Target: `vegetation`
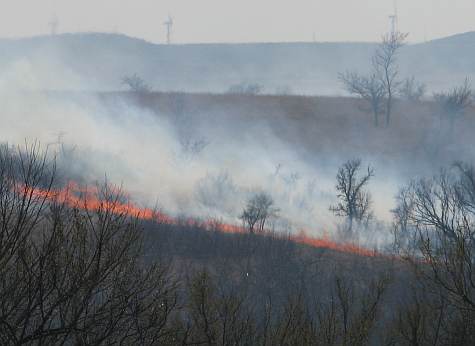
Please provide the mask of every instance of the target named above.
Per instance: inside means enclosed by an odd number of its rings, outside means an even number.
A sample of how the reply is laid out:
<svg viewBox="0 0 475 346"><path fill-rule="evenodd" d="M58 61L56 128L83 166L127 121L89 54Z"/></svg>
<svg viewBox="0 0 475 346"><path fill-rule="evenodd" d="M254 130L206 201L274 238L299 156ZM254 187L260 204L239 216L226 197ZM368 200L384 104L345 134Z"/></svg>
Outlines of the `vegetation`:
<svg viewBox="0 0 475 346"><path fill-rule="evenodd" d="M250 233L259 232L263 232L266 228L266 223L271 217L276 216L278 211L273 205L274 203L271 197L265 193L261 192L254 195L248 202L240 217L243 222L248 229Z"/></svg>
<svg viewBox="0 0 475 346"><path fill-rule="evenodd" d="M371 345L472 345L475 339L475 293L473 264L475 207L475 169L461 162L432 178L417 180L401 190L398 207L395 211L394 247L399 257L394 261L385 256L368 258L298 245L286 237L265 231L266 220L275 209L271 198L262 192L251 198L243 214L259 215L249 234L230 234L188 223L172 225L142 220L140 216L122 208L125 196L117 189L104 184L92 190L100 205L90 203L91 191L72 200L56 191L59 184L54 161L35 144L21 150L3 146L0 151L0 269L2 280L0 287L0 340L3 345L35 344L220 345ZM342 203L334 209L358 220L369 215L369 197L363 189L373 174L371 167L363 177L357 178L362 161L352 160L341 166L337 178Z"/></svg>
<svg viewBox="0 0 475 346"><path fill-rule="evenodd" d="M384 101L386 94L384 87L375 73L368 76L362 76L353 72L347 72L343 74L340 74L339 78L344 84L346 89L349 93L358 95L370 105L373 115L373 122L375 127L379 127L379 116L382 110Z"/></svg>
<svg viewBox="0 0 475 346"><path fill-rule="evenodd" d="M254 83L247 84L245 83L239 83L241 84L236 84L229 87L228 92L230 94L234 94L253 95L257 95L262 93L263 89L262 85Z"/></svg>
<svg viewBox="0 0 475 346"><path fill-rule="evenodd" d="M122 79L122 84L123 84L128 87L131 91L138 93L148 93L152 91L152 89L145 81L145 80L136 74L134 74L130 76L124 76Z"/></svg>
<svg viewBox="0 0 475 346"><path fill-rule="evenodd" d="M399 90L399 94L403 99L408 101L415 102L421 101L421 99L425 96L427 88L425 84L416 81L415 76L405 79L402 84Z"/></svg>
<svg viewBox="0 0 475 346"><path fill-rule="evenodd" d="M379 126L379 116L383 107L384 111L386 128L389 126L393 107L393 101L397 91L401 83L398 78L399 72L399 68L397 62L397 56L400 49L408 35L396 32L384 36L381 43L372 58L371 73L367 76L362 76L354 72L341 73L339 77L344 86L349 93L357 95L365 100L370 104L373 114L375 127Z"/></svg>
<svg viewBox="0 0 475 346"><path fill-rule="evenodd" d="M462 116L465 112L472 104L472 96L473 92L471 86L470 80L467 77L464 82L461 86L453 88L452 90L444 92L434 94L434 98L438 104L441 109L442 113L442 117L445 118L449 121L450 131L453 134L455 124L456 120Z"/></svg>
<svg viewBox="0 0 475 346"><path fill-rule="evenodd" d="M358 175L361 168L361 159L354 159L346 162L339 170L337 176L337 183L336 188L339 201L337 205L329 207L336 216L344 217L348 219L347 232L347 236L353 237L353 225L356 220L359 226L362 222L366 224L372 217L371 202L371 196L369 192L365 191L365 187L369 182L371 178L374 174L374 170L370 167L367 168L367 172L360 178Z"/></svg>

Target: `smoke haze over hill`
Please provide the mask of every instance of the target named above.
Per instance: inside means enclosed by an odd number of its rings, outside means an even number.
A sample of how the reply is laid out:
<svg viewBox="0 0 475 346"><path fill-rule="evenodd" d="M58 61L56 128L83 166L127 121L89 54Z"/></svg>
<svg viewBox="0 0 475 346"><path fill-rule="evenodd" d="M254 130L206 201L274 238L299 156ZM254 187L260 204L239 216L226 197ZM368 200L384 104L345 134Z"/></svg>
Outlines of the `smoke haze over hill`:
<svg viewBox="0 0 475 346"><path fill-rule="evenodd" d="M343 93L337 78L338 73L348 70L366 71L371 56L377 45L368 43L300 43L171 45L157 45L141 40L114 34L65 34L53 37L49 36L16 40L0 40L0 73L6 74L13 68L31 69L42 81L42 88L56 90L84 90L93 91L116 90L121 87L121 77L136 73L143 78L156 90L194 92L226 92L233 84L254 83L261 85L265 93L283 92L301 94L338 95ZM472 42L475 34L468 33L426 43L410 45L403 48L400 55L401 75L408 77L414 76L428 85L430 91L438 91L452 87L468 76L475 76L475 64L470 57L474 54Z"/></svg>

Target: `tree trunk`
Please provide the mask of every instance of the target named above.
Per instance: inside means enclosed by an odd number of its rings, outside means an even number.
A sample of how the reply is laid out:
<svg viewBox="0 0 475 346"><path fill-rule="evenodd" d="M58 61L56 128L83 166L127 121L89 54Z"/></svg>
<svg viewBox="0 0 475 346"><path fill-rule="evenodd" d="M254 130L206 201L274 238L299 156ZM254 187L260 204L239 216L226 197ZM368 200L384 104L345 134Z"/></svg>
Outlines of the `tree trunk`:
<svg viewBox="0 0 475 346"><path fill-rule="evenodd" d="M392 97L391 93L389 93L386 106L386 127L389 127L390 122L390 118L392 109Z"/></svg>
<svg viewBox="0 0 475 346"><path fill-rule="evenodd" d="M351 215L348 220L348 235L352 237L353 235L353 218Z"/></svg>

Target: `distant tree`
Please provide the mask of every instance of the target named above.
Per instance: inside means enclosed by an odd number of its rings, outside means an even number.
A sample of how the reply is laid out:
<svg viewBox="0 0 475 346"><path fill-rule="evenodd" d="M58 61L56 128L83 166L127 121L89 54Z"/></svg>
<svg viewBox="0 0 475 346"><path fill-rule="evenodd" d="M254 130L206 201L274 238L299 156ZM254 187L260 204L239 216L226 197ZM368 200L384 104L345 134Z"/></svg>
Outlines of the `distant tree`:
<svg viewBox="0 0 475 346"><path fill-rule="evenodd" d="M426 85L422 83L416 81L415 77L410 77L412 78L407 78L403 81L399 90L399 94L400 94L402 98L408 101L420 101L424 96L426 92Z"/></svg>
<svg viewBox="0 0 475 346"><path fill-rule="evenodd" d="M184 138L180 138L179 142L181 146L182 152L182 158L189 161L192 161L202 153L210 143L207 139L203 137L195 138L190 137L186 138L182 137Z"/></svg>
<svg viewBox="0 0 475 346"><path fill-rule="evenodd" d="M373 67L385 90L386 102L385 112L386 118L386 126L389 126L391 114L393 106L393 98L401 82L398 80L399 68L397 62L397 55L408 35L396 31L396 33L391 33L384 36L373 58Z"/></svg>
<svg viewBox="0 0 475 346"><path fill-rule="evenodd" d="M228 93L233 94L253 95L257 95L261 93L263 89L262 85L255 83L248 84L242 83L241 84L237 84L233 85L228 89Z"/></svg>
<svg viewBox="0 0 475 346"><path fill-rule="evenodd" d="M214 210L221 210L231 215L236 212L234 206L235 202L234 198L238 193L238 189L230 175L226 172L222 172L216 175L208 174L197 182L195 189L196 198L201 205Z"/></svg>
<svg viewBox="0 0 475 346"><path fill-rule="evenodd" d="M351 94L357 95L367 102L370 106L373 114L373 122L375 127L379 127L379 116L382 110L384 100L386 96L386 92L384 86L376 74L374 73L368 76L362 76L353 72L347 72L339 75L339 79L343 84L346 90Z"/></svg>
<svg viewBox="0 0 475 346"><path fill-rule="evenodd" d="M122 84L126 85L131 91L139 93L148 93L152 91L152 88L146 83L144 79L140 77L136 74L134 74L130 76L124 76L122 79Z"/></svg>
<svg viewBox="0 0 475 346"><path fill-rule="evenodd" d="M329 208L336 216L346 217L348 221L348 233L352 235L354 221L358 222L367 221L372 218L371 203L371 196L369 192L365 191L365 187L374 175L374 170L368 166L366 173L361 177L358 176L361 168L361 159L355 159L346 162L338 171L336 188L339 201L338 204Z"/></svg>
<svg viewBox="0 0 475 346"><path fill-rule="evenodd" d="M353 72L340 73L339 78L348 92L352 94L357 95L367 101L370 105L373 113L375 126L379 126L379 115L384 107L386 122L386 126L389 126L393 103L394 96L401 82L397 79L399 72L397 61L397 54L399 50L403 45L407 35L400 33L393 33L384 36L372 59L372 65L370 73L366 76Z"/></svg>
<svg viewBox="0 0 475 346"><path fill-rule="evenodd" d="M269 218L276 215L278 211L274 206L274 202L272 198L266 193L261 192L254 195L248 202L240 217L241 219L247 227L250 233L253 233L257 231L261 232L265 230L265 225Z"/></svg>
<svg viewBox="0 0 475 346"><path fill-rule="evenodd" d="M455 121L465 113L466 109L472 105L472 99L473 91L471 85L470 79L466 78L461 86L456 87L451 90L434 94L434 99L438 104L441 109L444 116L448 119L450 127L451 133L454 129Z"/></svg>

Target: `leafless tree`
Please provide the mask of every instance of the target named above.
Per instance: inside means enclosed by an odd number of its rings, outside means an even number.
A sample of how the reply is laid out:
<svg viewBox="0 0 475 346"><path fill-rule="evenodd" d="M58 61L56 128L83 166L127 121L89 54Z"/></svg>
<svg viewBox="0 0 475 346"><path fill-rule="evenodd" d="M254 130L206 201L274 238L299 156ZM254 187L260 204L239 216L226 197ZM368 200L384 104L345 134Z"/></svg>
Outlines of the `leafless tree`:
<svg viewBox="0 0 475 346"><path fill-rule="evenodd" d="M252 95L257 95L262 93L263 89L262 85L255 83L245 84L247 83L242 83L240 84L233 85L228 89L228 93L231 94Z"/></svg>
<svg viewBox="0 0 475 346"><path fill-rule="evenodd" d="M385 275L371 281L364 292L358 291L354 284L340 278L336 278L336 293L333 299L337 305L337 310L338 322L336 326L339 330L340 337L339 344L344 345L367 345L369 341L371 330L376 325L378 311L382 302L383 295L388 287L389 281L389 276Z"/></svg>
<svg viewBox="0 0 475 346"><path fill-rule="evenodd" d="M338 200L338 204L329 208L335 215L347 218L348 222L348 233L352 236L354 220L359 223L369 220L372 216L371 205L371 194L364 189L374 175L374 171L369 165L366 172L361 178L359 175L361 168L361 159L348 160L338 171L336 188Z"/></svg>
<svg viewBox="0 0 475 346"><path fill-rule="evenodd" d="M238 188L230 175L226 172L220 172L219 174L215 175L208 174L197 182L195 189L195 193L197 200L204 206L216 210L222 210L231 215L236 213L235 207L234 198L238 193Z"/></svg>
<svg viewBox="0 0 475 346"><path fill-rule="evenodd" d="M274 202L271 196L263 192L261 192L254 195L248 202L240 217L247 227L250 233L253 233L257 231L261 232L265 230L265 226L270 217L276 216L278 210L274 206Z"/></svg>
<svg viewBox="0 0 475 346"><path fill-rule="evenodd" d="M182 157L183 159L191 161L197 158L206 148L210 143L206 138L202 137L196 138L184 137L179 140L181 145L182 153Z"/></svg>
<svg viewBox="0 0 475 346"><path fill-rule="evenodd" d="M446 344L441 342L442 327L441 320L443 316L447 312L443 301L438 305L429 292L424 291L424 286L418 284L418 287L411 287L409 297L400 304L394 317L394 321L386 332L387 345L439 345Z"/></svg>
<svg viewBox="0 0 475 346"><path fill-rule="evenodd" d="M473 268L473 263L475 259L475 212L474 208L475 184L475 176L473 167L459 163L449 170L445 170L432 178L415 181L405 189L406 203L400 208L405 210L405 217L408 227L401 228L401 231L414 233L410 236L417 240L418 253L409 252L407 258L414 268L418 278L425 286L426 292L431 295L433 300L438 301L438 307L434 308L432 314L438 316L440 326L436 330L443 329L443 333L437 331L437 335L451 341L440 342L443 344L471 344L475 339L475 329L470 321L475 315L475 272ZM442 307L445 313L438 313Z"/></svg>
<svg viewBox="0 0 475 346"><path fill-rule="evenodd" d="M168 321L177 301L175 286L168 273L168 269L157 264L145 264L142 257L141 230L136 218L123 208L123 198L117 190L105 185L99 188L93 203L85 196L73 202L62 194L58 193L54 181L54 163L35 145L20 149L0 148L0 278L0 344L5 345L36 344L137 344L146 345L169 341Z"/></svg>
<svg viewBox="0 0 475 346"><path fill-rule="evenodd" d="M460 117L465 113L466 109L472 105L472 97L473 93L470 80L467 77L464 82L461 86L456 87L449 91L434 94L434 98L440 107L444 116L448 119L450 127L450 131L453 132L456 119Z"/></svg>
<svg viewBox="0 0 475 346"><path fill-rule="evenodd" d="M244 299L236 294L220 294L215 285L208 272L202 270L194 276L189 284L188 303L186 308L186 312L189 316L191 322L188 326L183 338L183 344L196 345L204 344L209 345L251 345L256 338L256 334L254 321L244 304Z"/></svg>
<svg viewBox="0 0 475 346"><path fill-rule="evenodd" d="M304 300L302 296L297 295L288 299L281 314L272 330L269 344L274 345L345 345L367 345L377 321L377 316L382 304L383 296L389 284L388 277L382 277L371 281L366 290L357 289L355 284L346 279L336 278L333 292L326 301L317 301L316 310L314 314L309 307L309 303Z"/></svg>
<svg viewBox="0 0 475 346"><path fill-rule="evenodd" d="M348 92L352 94L357 95L367 102L370 106L373 114L373 122L375 127L379 127L379 116L382 111L384 101L386 96L386 92L384 86L381 82L380 78L374 73L368 76L363 76L353 72L347 72L339 75L339 78Z"/></svg>
<svg viewBox="0 0 475 346"><path fill-rule="evenodd" d="M401 84L401 86L399 89L399 93L402 97L404 99L408 101L413 101L411 102L419 101L423 98L426 92L426 85L422 83L416 81L414 76L410 78L406 78Z"/></svg>
<svg viewBox="0 0 475 346"><path fill-rule="evenodd" d="M145 81L145 80L136 74L134 74L130 76L124 76L122 79L122 84L126 85L131 91L138 93L148 93L152 91L152 89Z"/></svg>
<svg viewBox="0 0 475 346"><path fill-rule="evenodd" d="M403 45L407 35L398 32L390 34L384 36L372 59L372 65L370 74L365 76L352 72L347 72L339 75L339 78L348 92L359 96L369 103L373 113L375 126L378 126L379 120L379 115L384 108L386 126L389 126L393 103L394 96L400 84L398 80L399 69L397 63L397 54L399 50Z"/></svg>
<svg viewBox="0 0 475 346"><path fill-rule="evenodd" d="M398 80L399 68L397 62L397 56L400 49L403 45L408 35L398 32L394 33L391 33L384 36L373 58L373 67L385 90L386 101L385 114L386 126L389 126L393 105L393 99L396 92L400 85L400 81Z"/></svg>

